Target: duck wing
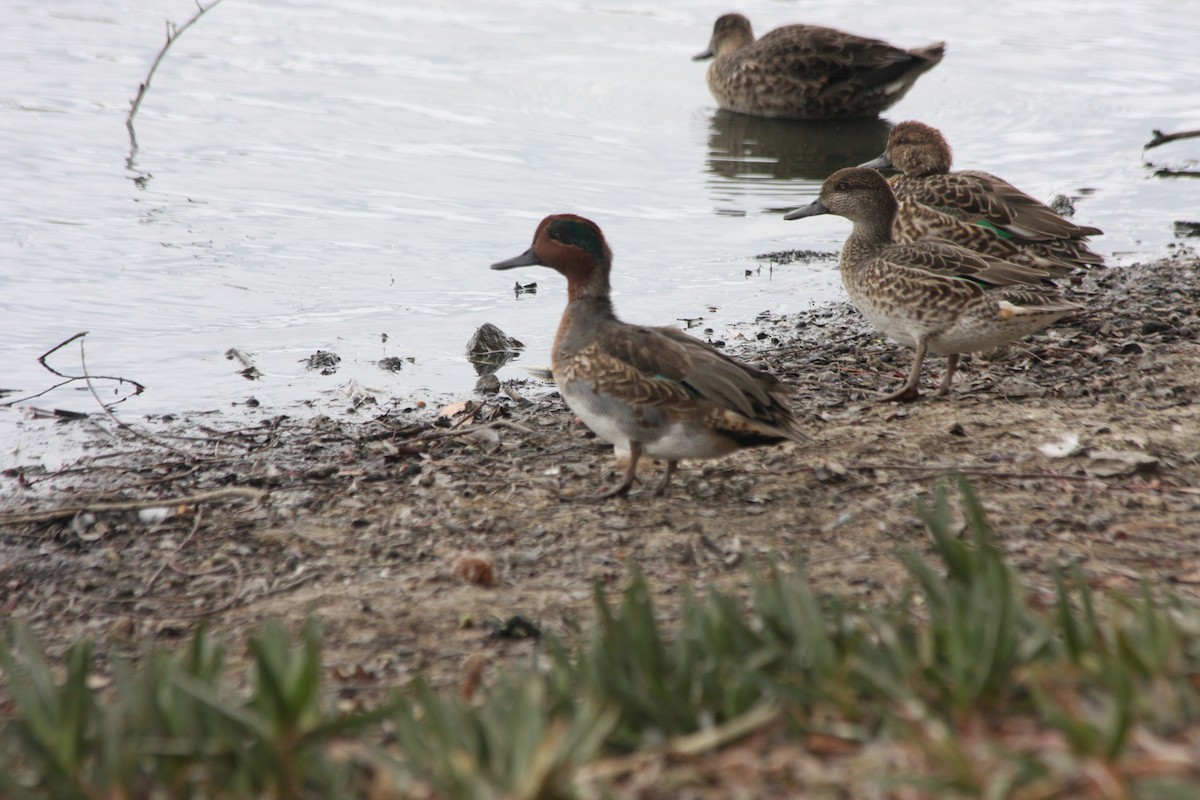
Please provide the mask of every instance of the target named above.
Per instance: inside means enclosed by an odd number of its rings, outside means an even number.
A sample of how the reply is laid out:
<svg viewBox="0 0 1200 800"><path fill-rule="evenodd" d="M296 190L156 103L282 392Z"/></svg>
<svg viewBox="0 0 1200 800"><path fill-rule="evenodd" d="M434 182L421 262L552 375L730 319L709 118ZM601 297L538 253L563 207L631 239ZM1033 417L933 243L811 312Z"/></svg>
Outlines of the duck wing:
<svg viewBox="0 0 1200 800"><path fill-rule="evenodd" d="M888 261L943 277L966 279L986 287L1038 284L1053 277L1047 271L1006 261L992 256L978 253L945 241L925 240L906 244L893 244L884 251L884 256Z"/></svg>
<svg viewBox="0 0 1200 800"><path fill-rule="evenodd" d="M759 426L795 440L806 439L788 405L789 388L775 377L737 362L709 345L673 328L656 328L622 324L604 332L572 359L567 371L586 378L597 390L633 405L688 409L704 403L734 413Z"/></svg>
<svg viewBox="0 0 1200 800"><path fill-rule="evenodd" d="M903 76L919 63L936 64L941 58L941 49L936 45L910 53L886 42L820 26L792 25L776 29L764 35L753 46L757 61L778 64L779 71L798 83L809 84L818 92L836 91L839 85L852 82L862 87L872 87L889 83Z"/></svg>
<svg viewBox="0 0 1200 800"><path fill-rule="evenodd" d="M1079 226L1063 217L1048 206L1023 192L1002 179L988 173L974 170L928 176L912 181L905 181L905 193L913 199L971 222L985 222L1012 236L1031 241L1080 238L1103 233L1097 228Z"/></svg>

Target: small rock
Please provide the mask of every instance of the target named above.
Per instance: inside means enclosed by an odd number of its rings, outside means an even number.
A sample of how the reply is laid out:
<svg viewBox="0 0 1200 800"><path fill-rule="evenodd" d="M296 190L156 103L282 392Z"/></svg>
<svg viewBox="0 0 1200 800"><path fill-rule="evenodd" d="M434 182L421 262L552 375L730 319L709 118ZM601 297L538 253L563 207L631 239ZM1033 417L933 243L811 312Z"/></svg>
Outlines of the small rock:
<svg viewBox="0 0 1200 800"><path fill-rule="evenodd" d="M494 373L490 372L485 372L479 376L475 385L475 391L482 394L495 394L499 393L501 386L500 381Z"/></svg>
<svg viewBox="0 0 1200 800"><path fill-rule="evenodd" d="M515 358L524 347L522 342L506 334L496 326L490 323L485 323L476 330L467 344L467 355L479 375L494 373L502 366Z"/></svg>
<svg viewBox="0 0 1200 800"><path fill-rule="evenodd" d="M1200 222L1178 220L1174 222L1174 233L1176 237L1200 237Z"/></svg>
<svg viewBox="0 0 1200 800"><path fill-rule="evenodd" d="M307 370L312 371L318 371L323 375L332 375L336 372L341 360L340 356L328 351L319 350L302 362Z"/></svg>
<svg viewBox="0 0 1200 800"><path fill-rule="evenodd" d="M1073 202L1066 195L1058 194L1052 198L1049 205L1055 212L1064 217L1073 217L1076 212Z"/></svg>
<svg viewBox="0 0 1200 800"><path fill-rule="evenodd" d="M1050 458L1061 458L1073 456L1082 452L1079 435L1075 433L1065 433L1058 442L1054 442L1038 445L1037 449L1044 455Z"/></svg>
<svg viewBox="0 0 1200 800"><path fill-rule="evenodd" d="M460 556L456 561L453 567L454 573L466 582L481 586L490 587L496 585L495 565L493 559L485 555L467 553Z"/></svg>

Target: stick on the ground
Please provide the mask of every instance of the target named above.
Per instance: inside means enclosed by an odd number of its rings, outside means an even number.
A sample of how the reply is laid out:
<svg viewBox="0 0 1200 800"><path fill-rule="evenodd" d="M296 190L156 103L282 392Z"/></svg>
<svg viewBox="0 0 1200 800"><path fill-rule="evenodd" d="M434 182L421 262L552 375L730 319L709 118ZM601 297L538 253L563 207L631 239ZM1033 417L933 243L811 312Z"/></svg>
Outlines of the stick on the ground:
<svg viewBox="0 0 1200 800"><path fill-rule="evenodd" d="M1164 134L1161 130L1152 129L1153 139L1144 146L1144 150L1150 149L1172 141L1188 138L1200 137L1200 130L1185 131L1167 134Z"/></svg>
<svg viewBox="0 0 1200 800"><path fill-rule="evenodd" d="M52 521L73 516L85 512L114 512L224 501L243 500L257 501L267 496L267 491L246 487L227 487L189 495L126 501L91 503L39 511L0 514L0 524L11 525Z"/></svg>
<svg viewBox="0 0 1200 800"><path fill-rule="evenodd" d="M206 7L197 2L197 13L181 26L177 26L168 20L166 24L166 40L153 62L133 101L126 119L126 126L130 137L131 147L128 161L131 165L138 148L134 125L134 119L149 88L157 69L174 41L209 11L223 0L213 0Z"/></svg>

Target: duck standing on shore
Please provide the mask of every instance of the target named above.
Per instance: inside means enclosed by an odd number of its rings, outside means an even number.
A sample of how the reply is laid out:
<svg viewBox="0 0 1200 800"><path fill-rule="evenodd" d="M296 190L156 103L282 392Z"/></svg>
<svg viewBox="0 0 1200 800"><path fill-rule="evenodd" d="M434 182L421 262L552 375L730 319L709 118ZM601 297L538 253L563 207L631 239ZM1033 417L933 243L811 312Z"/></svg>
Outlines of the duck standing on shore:
<svg viewBox="0 0 1200 800"><path fill-rule="evenodd" d="M873 117L902 98L921 75L941 61L946 46L941 42L907 51L884 42L825 27L805 25L790 25L777 28L756 40L748 17L732 12L717 18L708 48L693 60L714 59L707 72L708 87L722 108L754 116L805 119Z"/></svg>
<svg viewBox="0 0 1200 800"><path fill-rule="evenodd" d="M549 266L567 278L568 301L553 344L552 371L558 389L570 409L600 438L614 445L618 456L629 460L623 481L617 486L590 499L627 495L635 479L638 461L643 456L666 460L666 470L654 494L663 494L680 459L719 457L745 447L807 439L788 404L790 389L774 376L739 363L709 345L670 327L644 327L619 321L610 298L611 252L600 229L594 222L571 213L547 216L537 227L531 247L522 255L491 265L498 270L535 265Z"/></svg>
<svg viewBox="0 0 1200 800"><path fill-rule="evenodd" d="M833 213L851 220L854 227L841 252L840 269L843 284L852 302L882 334L916 350L914 362L905 384L882 400L915 400L919 395L921 368L927 352L948 355L948 363L937 394L947 394L961 354L992 349L1031 334L1081 309L1064 299L1056 288L1042 285L1043 273L940 242L895 243L892 233L898 203L887 181L874 169L848 168L834 173L823 184L819 199L784 216L788 220Z"/></svg>

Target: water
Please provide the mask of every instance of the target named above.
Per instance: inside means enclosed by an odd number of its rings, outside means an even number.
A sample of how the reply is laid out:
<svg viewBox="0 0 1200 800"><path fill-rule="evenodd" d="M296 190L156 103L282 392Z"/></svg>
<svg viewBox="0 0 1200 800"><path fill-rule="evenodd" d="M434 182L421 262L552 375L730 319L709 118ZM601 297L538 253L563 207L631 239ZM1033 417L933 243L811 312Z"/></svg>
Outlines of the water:
<svg viewBox="0 0 1200 800"><path fill-rule="evenodd" d="M832 262L760 270L754 254L796 248L837 251L849 227L838 218L783 222L780 213L810 200L827 172L877 156L890 123L913 117L941 127L956 150L956 166L992 170L1040 198L1062 193L1078 198L1078 220L1106 229L1096 248L1117 264L1167 254L1174 220L1197 218L1200 181L1154 179L1141 150L1152 129L1200 129L1200 85L1195 80L1200 19L1174 2L1015 2L993 5L983 20L951 2L865 0L814 7L778 2L743 5L759 32L797 20L837 26L911 47L946 39L949 53L882 122L790 124L717 112L694 54L706 46L713 20L729 6L680 0L508 0L414 3L227 0L178 39L161 66L136 122L140 146L131 170L124 114L163 39L164 20L182 23L195 11L191 0L80 0L9 8L0 35L0 386L30 395L55 383L36 357L78 331L86 331L87 369L140 381L148 391L120 406L121 416L230 409L251 395L263 403L261 413L305 413L304 399L326 413L346 405L336 388L353 378L385 399L465 396L476 378L462 351L475 327L491 321L530 346L503 377L521 376L520 364L543 365L564 300L563 281L547 269L490 272L487 265L525 250L540 217L569 210L597 220L615 252L615 301L625 319L658 323L697 317L717 331L764 310L791 312L842 296ZM22 405L94 411L96 401L73 385ZM1149 159L1179 165L1200 153L1197 139L1149 151ZM223 355L232 346L251 354L265 378L249 383ZM320 348L344 359L332 377L305 370L301 361ZM19 411L0 411L0 442L39 425ZM78 375L80 350L72 345L50 361L63 372ZM415 360L397 374L374 363L387 355ZM4 446L0 466L38 453ZM513 281L539 283L537 295L514 296Z"/></svg>

